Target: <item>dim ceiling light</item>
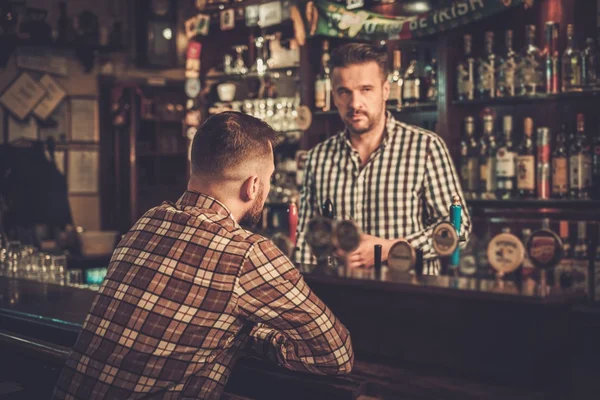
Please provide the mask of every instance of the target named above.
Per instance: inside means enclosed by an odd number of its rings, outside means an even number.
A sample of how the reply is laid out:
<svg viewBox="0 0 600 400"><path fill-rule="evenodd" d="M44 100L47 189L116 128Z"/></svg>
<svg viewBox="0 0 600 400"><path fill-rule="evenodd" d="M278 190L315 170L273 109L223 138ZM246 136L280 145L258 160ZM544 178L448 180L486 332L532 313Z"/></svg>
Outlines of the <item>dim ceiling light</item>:
<svg viewBox="0 0 600 400"><path fill-rule="evenodd" d="M171 40L172 38L172 30L169 28L165 28L162 33L163 37L167 40Z"/></svg>
<svg viewBox="0 0 600 400"><path fill-rule="evenodd" d="M412 3L406 4L405 8L410 11L417 12L425 12L430 10L431 9L430 4L426 1L416 1Z"/></svg>

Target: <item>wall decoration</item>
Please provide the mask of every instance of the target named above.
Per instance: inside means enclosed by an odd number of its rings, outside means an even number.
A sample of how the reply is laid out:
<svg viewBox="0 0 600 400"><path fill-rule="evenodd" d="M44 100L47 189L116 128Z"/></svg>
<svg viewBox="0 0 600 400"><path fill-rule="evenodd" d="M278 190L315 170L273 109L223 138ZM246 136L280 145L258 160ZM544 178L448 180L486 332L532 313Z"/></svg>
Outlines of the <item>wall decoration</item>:
<svg viewBox="0 0 600 400"><path fill-rule="evenodd" d="M16 61L19 68L45 72L56 75L64 76L68 76L68 61L67 57L55 55L51 49L47 47L19 47L17 50L17 54Z"/></svg>
<svg viewBox="0 0 600 400"><path fill-rule="evenodd" d="M235 28L235 10L232 8L228 9L227 9L220 12L220 28L222 31L231 30Z"/></svg>
<svg viewBox="0 0 600 400"><path fill-rule="evenodd" d="M97 105L97 100L94 98L70 98L70 140L74 141L91 142L97 142L98 140L97 128L98 124Z"/></svg>
<svg viewBox="0 0 600 400"><path fill-rule="evenodd" d="M266 27L279 24L282 22L282 9L281 2L277 1L266 3L259 5L259 16L258 25L261 27Z"/></svg>
<svg viewBox="0 0 600 400"><path fill-rule="evenodd" d="M20 120L24 120L44 96L46 92L44 88L29 75L28 73L24 72L16 79L2 95L0 98L0 102Z"/></svg>
<svg viewBox="0 0 600 400"><path fill-rule="evenodd" d="M94 150L69 150L68 159L68 188L70 194L76 193L81 194L93 194L98 193L98 168L99 162L98 151Z"/></svg>
<svg viewBox="0 0 600 400"><path fill-rule="evenodd" d="M28 118L22 121L17 119L14 116L10 115L8 117L8 141L12 142L16 141L20 139L33 140L38 140L38 130L37 121L33 118Z"/></svg>
<svg viewBox="0 0 600 400"><path fill-rule="evenodd" d="M39 83L46 91L46 95L38 105L34 108L33 113L42 120L46 120L66 96L66 92L50 75L46 74L40 79Z"/></svg>

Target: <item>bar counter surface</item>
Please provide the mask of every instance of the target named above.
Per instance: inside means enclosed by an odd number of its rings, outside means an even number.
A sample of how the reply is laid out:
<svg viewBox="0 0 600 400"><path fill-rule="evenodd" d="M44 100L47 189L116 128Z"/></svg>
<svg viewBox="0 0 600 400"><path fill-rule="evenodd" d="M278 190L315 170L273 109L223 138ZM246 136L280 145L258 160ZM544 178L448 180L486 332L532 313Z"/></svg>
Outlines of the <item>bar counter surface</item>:
<svg viewBox="0 0 600 400"><path fill-rule="evenodd" d="M351 376L334 378L295 373L253 358L243 360L235 369L226 389L227 395L253 399L274 398L297 398L350 399L362 398L411 399L598 399L599 392L593 377L600 375L597 365L600 347L596 342L600 331L600 311L581 307L580 294L553 290L541 297L536 286L524 284L520 289L510 282L481 281L468 278L383 276L383 280L375 280L368 274L359 279L306 274L305 278L309 285L345 324L351 333L357 360ZM26 344L39 350L49 349L64 358L75 339L95 296L94 290L0 277L0 349L2 353L11 352L20 359L20 346ZM40 357L22 357L30 363L39 362ZM55 376L60 368L60 362L54 362ZM586 363L595 359L596 368Z"/></svg>

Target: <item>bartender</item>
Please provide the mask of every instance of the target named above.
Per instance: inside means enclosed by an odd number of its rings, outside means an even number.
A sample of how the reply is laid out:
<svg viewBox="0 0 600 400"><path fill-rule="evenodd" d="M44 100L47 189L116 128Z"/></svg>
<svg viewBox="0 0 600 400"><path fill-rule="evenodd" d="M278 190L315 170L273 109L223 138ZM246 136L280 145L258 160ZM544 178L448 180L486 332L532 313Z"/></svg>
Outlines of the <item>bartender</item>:
<svg viewBox="0 0 600 400"><path fill-rule="evenodd" d="M346 129L316 146L308 153L300 202L296 257L298 264L316 264L306 240L306 227L311 218L319 214L322 206L329 199L333 204L337 218L351 218L363 231L359 247L345 256L348 268L369 267L374 266L374 245L382 245L382 261L386 261L391 245L400 240L407 240L414 248L422 250L424 257L424 271L434 275L440 272L440 263L432 247L432 230L437 223L448 219L448 208L452 203L452 197L457 194L464 199L456 171L444 141L433 132L395 120L391 113L385 111L390 88L387 78L387 55L368 44L349 43L332 50L331 59L333 100ZM468 240L472 222L462 199L462 220L460 233Z"/></svg>

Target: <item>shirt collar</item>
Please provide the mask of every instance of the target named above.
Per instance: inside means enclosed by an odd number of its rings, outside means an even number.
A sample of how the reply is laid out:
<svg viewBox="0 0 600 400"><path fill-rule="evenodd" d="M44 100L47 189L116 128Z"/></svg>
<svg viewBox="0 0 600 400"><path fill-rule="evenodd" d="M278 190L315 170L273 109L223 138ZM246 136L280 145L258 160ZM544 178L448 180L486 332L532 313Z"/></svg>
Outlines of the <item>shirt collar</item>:
<svg viewBox="0 0 600 400"><path fill-rule="evenodd" d="M233 217L231 213L225 205L218 200L210 196L200 193L189 190L186 190L182 196L177 200L176 205L180 207L190 207L202 209L209 209L214 212L218 214L231 217L233 220Z"/></svg>
<svg viewBox="0 0 600 400"><path fill-rule="evenodd" d="M388 145L389 139L391 133L395 132L396 121L391 112L386 110L386 115L385 128L383 133L383 137L381 145L384 147ZM338 138L341 142L346 144L349 149L353 149L350 139L349 133L346 127L342 132L339 133Z"/></svg>

